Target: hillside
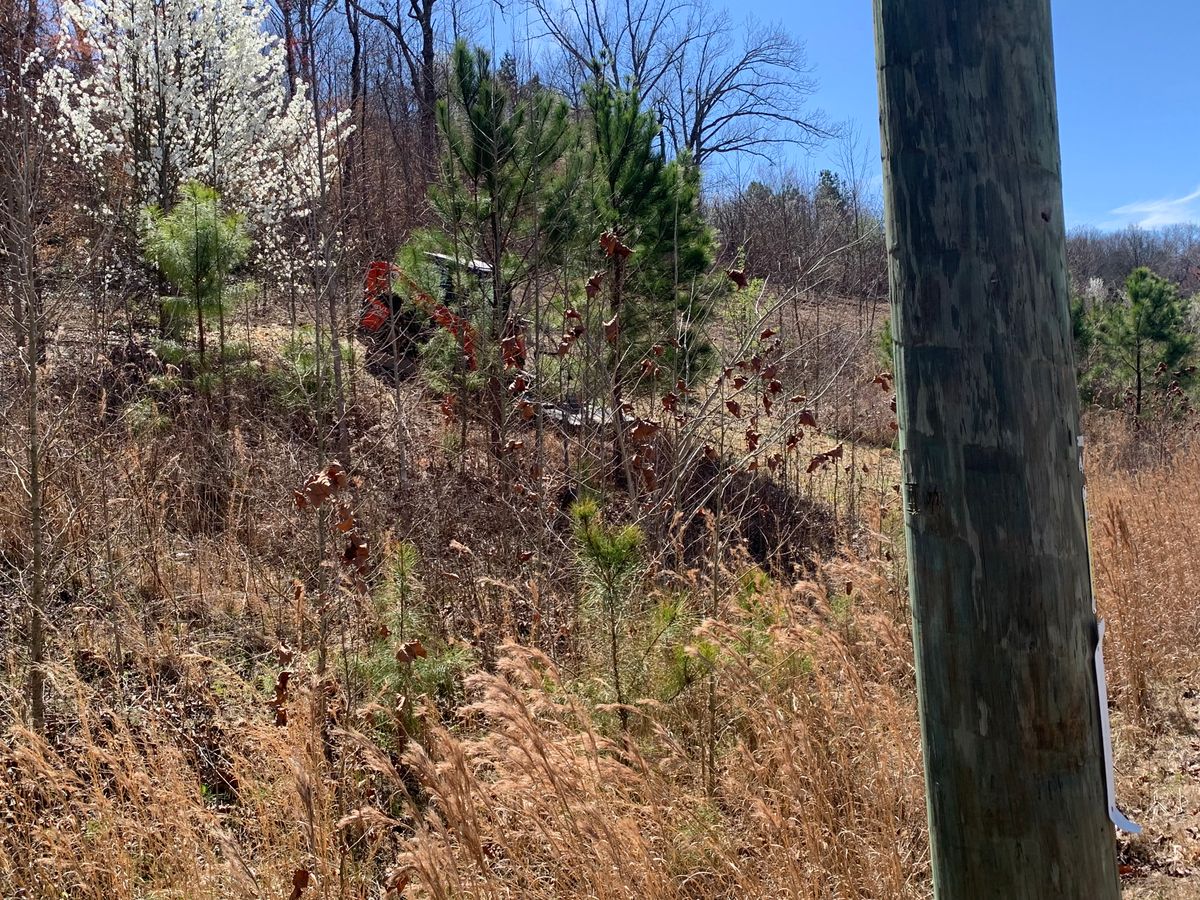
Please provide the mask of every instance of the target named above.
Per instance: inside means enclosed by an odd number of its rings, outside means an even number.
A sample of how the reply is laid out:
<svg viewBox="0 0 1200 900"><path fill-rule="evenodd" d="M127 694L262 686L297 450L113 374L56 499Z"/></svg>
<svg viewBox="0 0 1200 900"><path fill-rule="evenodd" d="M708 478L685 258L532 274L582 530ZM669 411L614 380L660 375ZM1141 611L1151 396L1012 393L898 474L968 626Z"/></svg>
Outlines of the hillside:
<svg viewBox="0 0 1200 900"><path fill-rule="evenodd" d="M1065 230L1048 2L877 4L884 170L855 129L823 112L804 42L783 25L697 0L530 0L515 6L369 0L38 0L0 5L0 897L30 900L575 900L921 900L946 893L1200 899L1200 225ZM1095 613L1105 621L1106 697L1097 687Z"/></svg>
<svg viewBox="0 0 1200 900"><path fill-rule="evenodd" d="M50 632L45 738L16 725L5 736L0 874L5 896L341 896L688 897L803 896L922 897L928 894L921 776L894 457L888 449L810 429L785 465L736 475L736 500L685 522L677 510L632 509L615 479L588 520L580 519L577 445L585 439L543 423L540 478L535 423L515 433L526 445L517 467L499 469L476 426L465 451L451 439L459 429L416 379L388 385L350 356L352 448L343 476L325 453L280 329L250 327L247 360L206 396L148 352L115 341L89 359L52 345L46 375L54 422L44 452L53 487L46 499L61 579L46 606ZM1147 832L1120 847L1130 897L1196 897L1196 638L1194 525L1200 468L1183 449L1153 467L1130 471L1120 460L1129 436L1098 417L1088 463L1097 592L1106 619L1121 802ZM870 349L845 364L822 401L824 421L889 413ZM19 481L8 477L3 547L12 574L28 553ZM744 421L721 407L698 430L732 461L745 452ZM5 704L21 709L20 619L5 620ZM823 312L832 368L855 327L854 308L835 304ZM754 549L764 518L793 551L786 561ZM836 446L837 460L805 470Z"/></svg>

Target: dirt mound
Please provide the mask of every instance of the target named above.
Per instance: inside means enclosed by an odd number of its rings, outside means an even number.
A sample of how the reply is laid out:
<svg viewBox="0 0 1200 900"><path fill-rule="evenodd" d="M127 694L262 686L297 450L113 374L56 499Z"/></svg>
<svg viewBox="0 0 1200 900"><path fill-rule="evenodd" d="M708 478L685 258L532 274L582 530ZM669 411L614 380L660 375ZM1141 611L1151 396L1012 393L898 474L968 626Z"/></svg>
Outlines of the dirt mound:
<svg viewBox="0 0 1200 900"><path fill-rule="evenodd" d="M684 480L680 508L685 513L676 536L684 559L691 563L711 556L713 535L740 540L752 559L766 570L781 574L811 570L814 558L831 553L833 548L834 516L828 505L796 493L772 478L757 472L743 471L730 472L727 465L702 456L691 468Z"/></svg>

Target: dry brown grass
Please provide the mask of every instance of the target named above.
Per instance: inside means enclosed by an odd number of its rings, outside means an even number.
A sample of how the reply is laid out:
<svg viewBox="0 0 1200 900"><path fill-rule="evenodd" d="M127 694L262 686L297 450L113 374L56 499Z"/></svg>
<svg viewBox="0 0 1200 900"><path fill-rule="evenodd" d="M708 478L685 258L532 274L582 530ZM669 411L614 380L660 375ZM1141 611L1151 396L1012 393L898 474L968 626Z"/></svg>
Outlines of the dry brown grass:
<svg viewBox="0 0 1200 900"><path fill-rule="evenodd" d="M841 515L840 551L828 554L802 582L766 578L735 553L724 559L714 587L707 565L681 573L652 564L640 585L648 602L667 590L688 593L690 680L672 690L647 690L629 707L630 731L623 735L588 643L568 522L550 499L513 498L480 472L450 472L432 444L404 487L386 479L389 445L375 427L354 450L365 475L353 498L376 551L389 538L418 548L418 587L410 599L426 616L422 639L469 648L479 664L463 688L466 703L412 696L419 715L404 719L393 685L355 662L390 656L397 638L380 629L378 600L333 590L324 606L314 590L322 570L313 521L291 509L290 493L315 460L282 426L243 415L225 441L199 440L205 417L195 414L152 436L130 434L121 420L108 424L101 455L87 430L63 430L50 517L64 526L50 607L54 652L46 739L21 727L22 621L14 602L0 621L4 660L0 707L9 722L0 741L0 896L39 898L288 898L307 872L300 898L807 898L922 898L930 894L921 768L892 456L878 452L853 458L871 469L856 495L809 483L809 492L858 502L857 519ZM1108 652L1122 801L1148 834L1119 848L1133 897L1194 897L1200 858L1200 740L1196 739L1200 620L1193 587L1200 583L1200 460L1178 448L1136 469L1128 466L1127 436L1113 431L1093 453L1088 477L1099 611L1110 621ZM1 580L14 598L25 562L19 484L0 479ZM293 672L285 725L273 725L272 686L283 666ZM317 673L315 634L323 615L329 622L330 670ZM216 445L222 456L205 466L201 450Z"/></svg>
<svg viewBox="0 0 1200 900"><path fill-rule="evenodd" d="M411 873L417 897L662 897L924 897L926 846L921 826L923 805L906 641L889 618L872 611L869 591L858 594L863 609L836 613L824 588L814 582L793 590L775 589L755 597L752 608L726 622L706 621L694 635L717 659L711 676L671 707L649 702L637 706L637 735L624 738L607 733L594 710L582 703L547 656L508 644L495 674L479 674L470 681L478 700L464 710L466 737L440 726L429 748L412 752L411 761L430 797L400 863ZM715 788L707 793L694 726L707 702L716 705L718 758Z"/></svg>
<svg viewBox="0 0 1200 900"><path fill-rule="evenodd" d="M1112 630L1108 654L1121 690L1128 694L1130 713L1144 713L1152 704L1154 687L1169 684L1196 683L1200 634L1200 605L1197 601L1197 587L1200 583L1200 459L1193 453L1182 453L1170 464L1143 470L1119 471L1093 471L1091 482L1091 518L1097 598L1100 614L1108 619Z"/></svg>
<svg viewBox="0 0 1200 900"><path fill-rule="evenodd" d="M1200 582L1200 467L1186 422L1169 431L1163 423L1154 423L1137 439L1126 423L1111 419L1089 423L1089 430L1100 435L1089 466L1089 500L1095 589L1099 614L1107 620L1106 656L1113 713L1119 803L1146 831L1138 837L1120 836L1119 853L1129 896L1149 900L1186 900L1200 896L1200 714L1196 691L1200 669L1200 605L1196 601L1196 587Z"/></svg>

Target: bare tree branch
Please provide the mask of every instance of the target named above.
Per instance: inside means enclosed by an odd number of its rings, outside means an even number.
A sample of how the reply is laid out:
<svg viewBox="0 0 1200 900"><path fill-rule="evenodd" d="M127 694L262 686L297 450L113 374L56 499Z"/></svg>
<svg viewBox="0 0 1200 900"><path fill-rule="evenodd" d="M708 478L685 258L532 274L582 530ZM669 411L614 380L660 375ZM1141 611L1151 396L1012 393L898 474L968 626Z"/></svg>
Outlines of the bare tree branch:
<svg viewBox="0 0 1200 900"><path fill-rule="evenodd" d="M782 144L814 146L836 134L819 111L805 111L806 103L818 87L801 43L777 25L737 27L726 13L704 16L712 23L709 32L694 42L674 62L672 75L650 99L661 111L663 124L676 153L688 152L698 166L719 155L742 151L764 156L766 147Z"/></svg>
<svg viewBox="0 0 1200 900"><path fill-rule="evenodd" d="M778 25L737 24L726 12L713 10L706 0L528 0L558 55L549 68L551 81L568 95L577 96L582 83L593 76L593 65L600 76L621 87L635 87L648 105L654 108L676 154L687 152L698 166L722 154L745 153L766 157L768 147L783 144L813 146L836 134L820 112L805 109L817 86L802 43Z"/></svg>

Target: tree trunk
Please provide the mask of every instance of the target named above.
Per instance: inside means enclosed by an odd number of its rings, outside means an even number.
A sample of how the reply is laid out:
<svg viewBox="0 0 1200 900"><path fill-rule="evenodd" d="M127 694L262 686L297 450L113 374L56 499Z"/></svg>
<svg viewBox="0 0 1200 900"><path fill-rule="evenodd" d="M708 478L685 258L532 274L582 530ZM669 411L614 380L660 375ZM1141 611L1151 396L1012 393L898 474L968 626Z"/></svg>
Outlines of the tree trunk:
<svg viewBox="0 0 1200 900"><path fill-rule="evenodd" d="M421 135L423 147L425 172L428 180L432 181L436 178L438 157L437 146L437 124L436 120L437 90L435 55L436 49L433 22L433 11L436 0L424 0L419 3L413 2L413 16L420 24L422 38L420 83L418 87Z"/></svg>
<svg viewBox="0 0 1200 900"><path fill-rule="evenodd" d="M294 97L298 86L299 77L297 59L297 43L293 18L293 9L291 0L280 0L280 14L282 22L287 76L288 98Z"/></svg>
<svg viewBox="0 0 1200 900"><path fill-rule="evenodd" d="M45 548L44 544L41 458L42 453L38 366L41 354L40 339L39 304L35 296L32 243L32 224L25 218L22 285L29 292L23 304L26 320L24 332L28 391L27 418L27 469L31 556L29 654L28 696L32 728L39 734L44 733L45 711L44 707L45 609Z"/></svg>
<svg viewBox="0 0 1200 900"><path fill-rule="evenodd" d="M909 570L935 896L952 900L1119 897L1112 828L1107 813L1101 724L1093 657L1097 642L1078 454L1079 413L1071 344L1049 0L874 0L888 237Z"/></svg>
<svg viewBox="0 0 1200 900"><path fill-rule="evenodd" d="M357 176L365 161L365 139L366 123L364 90L363 55L360 22L360 16L350 0L344 0L344 11L347 32L351 43L351 56L349 65L350 85L349 105L351 118L355 130L346 147L342 169L342 186L344 191L353 197L353 190L357 188Z"/></svg>
<svg viewBox="0 0 1200 900"><path fill-rule="evenodd" d="M1143 372L1142 349L1142 342L1139 338L1136 345L1135 369L1136 373L1135 400L1135 415L1134 419L1135 433L1140 433L1141 427L1143 390Z"/></svg>
<svg viewBox="0 0 1200 900"><path fill-rule="evenodd" d="M39 734L45 733L45 665L47 574L47 548L44 525L43 423L39 400L39 363L44 357L44 319L38 281L36 214L41 196L43 148L38 131L32 77L24 68L36 46L40 7L31 0L23 10L14 2L0 8L0 78L9 88L0 99L0 215L0 295L8 294L14 345L13 360L26 388L25 421L25 470L21 478L19 463L11 459L27 496L30 566L27 593L29 615L27 641L29 660L26 695L30 725Z"/></svg>
<svg viewBox="0 0 1200 900"><path fill-rule="evenodd" d="M624 301L625 261L618 252L613 257L610 267L610 281L611 287L609 313L615 329L608 355L609 399L611 406L611 420L620 473L623 477L635 515L638 509L638 493L633 471L627 430L623 410L624 403L621 364L621 350L622 310ZM605 324L605 337L608 341L608 325ZM607 424L607 419L602 419L603 423Z"/></svg>
<svg viewBox="0 0 1200 900"><path fill-rule="evenodd" d="M337 232L341 223L335 221L329 178L326 168L327 146L325 133L318 114L316 136L319 201L310 213L310 226L322 253L321 273L314 273L313 281L316 294L317 326L315 349L318 358L321 352L319 329L320 302L325 299L329 321L329 337L335 413L334 432L339 460L347 467L351 466L349 428L341 346L341 324L338 307L341 285L341 259L334 259L334 246L338 241ZM299 13L301 33L308 51L305 57L310 94L314 108L320 110L320 84L312 50L316 42L312 0L301 0Z"/></svg>

